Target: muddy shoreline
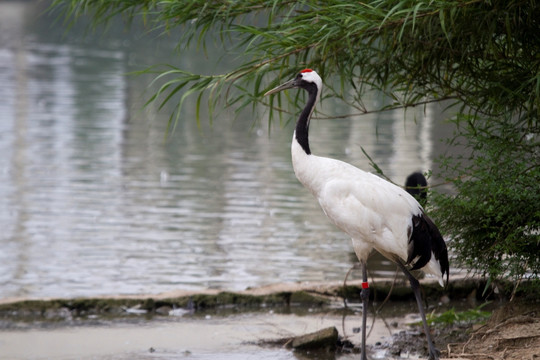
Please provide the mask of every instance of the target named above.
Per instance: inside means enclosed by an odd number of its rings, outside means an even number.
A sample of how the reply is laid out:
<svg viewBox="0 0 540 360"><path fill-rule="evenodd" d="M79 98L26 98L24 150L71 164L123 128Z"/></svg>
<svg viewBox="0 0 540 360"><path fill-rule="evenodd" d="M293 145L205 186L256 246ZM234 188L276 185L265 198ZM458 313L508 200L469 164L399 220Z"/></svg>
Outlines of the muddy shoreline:
<svg viewBox="0 0 540 360"><path fill-rule="evenodd" d="M192 308L197 311L214 308L231 307L250 309L261 307L301 307L310 306L321 307L334 302L358 302L361 288L361 281L350 281L345 285L341 282L316 283L312 282L298 283L281 283L234 292L211 289L196 291L181 290L158 294L112 295L107 296L72 298L8 298L0 299L0 319L38 318L48 310L64 308L78 316L89 314L123 315L126 308L136 307L150 314L159 315L159 308L168 306L172 308ZM480 279L466 278L451 281L446 288L442 288L434 281L422 281L423 296L426 302L447 302L451 300L472 302L495 298L501 300L507 298L510 290L509 284L499 284L496 292L489 290L487 296L482 295L486 282ZM408 301L413 299L413 294L407 282L401 280L379 279L371 283L370 300L375 303L386 300L393 301Z"/></svg>
<svg viewBox="0 0 540 360"><path fill-rule="evenodd" d="M349 341L346 349L338 349L323 357L346 359L356 353L359 318L359 300L360 282L351 281L346 284L340 283L296 283L278 284L236 292L209 290L195 292L181 291L152 295L114 296L91 298L61 299L0 299L0 345L16 347L17 341L31 341L24 337L45 330L51 337L55 332L59 336L67 329L94 332L101 328L103 333L122 325L129 328L145 326L157 328L171 326L170 331L186 338L192 333L184 328L205 333L210 329L233 333L229 327L237 322L246 327L261 323L284 332L291 332L295 336L329 325L338 328L341 340ZM486 291L486 283L479 279L467 278L452 280L444 290L435 282L423 280L422 287L429 312L441 313L450 309L469 309L490 302L486 309L496 314L486 323L462 322L431 326L436 344L447 358L478 359L493 359L500 351L506 351L501 359L519 359L509 355L508 348L520 344L519 350L528 351L524 356L540 356L540 317L538 309L539 294L535 293L534 286L524 286L513 293L511 284L497 284ZM378 318L377 323L373 322L374 335L369 342L371 352L385 358L422 357L425 340L420 327L409 325L417 320L413 296L406 282L399 280L379 279L372 283L372 306L368 318ZM276 341L273 350L268 350L269 342L281 338L280 333L260 329L259 333L235 334L239 339L237 348L268 352L271 359L279 354L285 359L290 356ZM493 337L505 322L519 334L502 342L510 344L505 348L500 347L501 338L496 338L492 346L482 344L489 342L489 336L478 337L477 332L482 331ZM198 350L215 349L219 354L222 344L216 341L212 344L202 342ZM475 348L482 348L484 353L469 353L466 348L474 341L479 341ZM134 332L133 337L153 338L152 332L144 335ZM173 341L162 346L174 346ZM209 319L220 323L211 325ZM512 294L515 300L507 303ZM115 347L111 345L111 351L119 351ZM236 354L237 358L250 358ZM297 326L305 321L305 327ZM148 355L144 349L142 358ZM292 359L301 357L296 353ZM99 338L99 333L91 335ZM206 358L215 358L215 354Z"/></svg>

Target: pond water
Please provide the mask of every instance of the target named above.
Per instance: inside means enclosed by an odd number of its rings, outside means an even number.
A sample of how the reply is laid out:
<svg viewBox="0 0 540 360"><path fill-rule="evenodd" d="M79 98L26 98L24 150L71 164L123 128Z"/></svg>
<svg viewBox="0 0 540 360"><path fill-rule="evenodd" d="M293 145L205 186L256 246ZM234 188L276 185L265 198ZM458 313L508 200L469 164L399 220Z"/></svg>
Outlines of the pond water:
<svg viewBox="0 0 540 360"><path fill-rule="evenodd" d="M44 328L11 329L10 331L0 331L0 341L4 357L11 359L50 359L113 360L174 359L197 360L206 359L257 360L263 359L298 360L318 359L333 360L350 360L360 358L358 353L333 354L326 351L293 351L284 347L277 340L298 336L330 327L335 327L341 336L356 344L361 341L361 336L355 329L361 321L361 316L357 314L345 317L338 314L313 314L306 316L293 313L275 313L267 310L266 312L244 313L223 317L215 314L196 318L189 316L168 320L145 320L115 321L95 326L62 326L50 325ZM406 322L417 321L416 317L410 316L388 317L384 320L399 327L386 327L383 321L369 322L370 334L367 342L371 347L378 342L385 345L391 342L392 334L403 328ZM370 359L394 359L387 352L384 346L370 348ZM416 359L419 357L411 355L407 359Z"/></svg>
<svg viewBox="0 0 540 360"><path fill-rule="evenodd" d="M0 230L0 297L70 297L115 294L157 293L179 289L192 290L210 288L237 290L278 282L341 280L355 261L350 240L328 221L310 194L296 181L290 162L290 144L294 121L269 123L264 108L254 113L220 112L211 127L204 117L199 128L195 120L194 100L187 103L176 131L165 141L164 136L170 109L142 108L152 92L148 85L152 78L127 74L154 64L168 63L200 73L229 71L235 63L217 50L207 56L198 51L175 52L175 36L149 33L135 23L128 32L120 21L113 21L106 33L77 25L68 31L56 17L44 15L46 3L34 1L4 1L0 3ZM361 145L391 178L400 184L411 171L433 169L433 159L445 150L438 140L451 130L437 121L439 108L430 107L406 113L388 112L343 120L313 120L311 129L312 149L317 154L335 157L369 170L369 163L361 150ZM371 261L370 270L383 275L394 271L382 261ZM331 104L324 103L323 110L332 114Z"/></svg>

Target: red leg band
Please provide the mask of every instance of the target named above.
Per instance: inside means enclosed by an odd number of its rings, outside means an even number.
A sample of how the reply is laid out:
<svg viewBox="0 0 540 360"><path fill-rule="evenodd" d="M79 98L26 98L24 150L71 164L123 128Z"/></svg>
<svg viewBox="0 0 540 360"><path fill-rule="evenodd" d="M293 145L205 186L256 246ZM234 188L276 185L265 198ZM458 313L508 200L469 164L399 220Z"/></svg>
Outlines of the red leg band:
<svg viewBox="0 0 540 360"><path fill-rule="evenodd" d="M366 289L370 287L369 286L368 282L362 282L362 289Z"/></svg>

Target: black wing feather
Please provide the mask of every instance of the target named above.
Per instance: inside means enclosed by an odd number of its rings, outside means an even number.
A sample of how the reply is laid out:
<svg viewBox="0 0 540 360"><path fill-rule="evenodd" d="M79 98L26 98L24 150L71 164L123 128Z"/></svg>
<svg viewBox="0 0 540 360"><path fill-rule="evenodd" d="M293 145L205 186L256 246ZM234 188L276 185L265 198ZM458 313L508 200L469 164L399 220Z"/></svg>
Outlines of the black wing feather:
<svg viewBox="0 0 540 360"><path fill-rule="evenodd" d="M414 261L412 265L412 270L422 269L430 260L433 253L441 268L443 278L446 273L446 282L448 282L449 270L449 265L447 248L443 238L438 229L431 219L423 213L413 216L412 221L413 226L412 233L409 239L409 251L407 260L407 264L410 264Z"/></svg>

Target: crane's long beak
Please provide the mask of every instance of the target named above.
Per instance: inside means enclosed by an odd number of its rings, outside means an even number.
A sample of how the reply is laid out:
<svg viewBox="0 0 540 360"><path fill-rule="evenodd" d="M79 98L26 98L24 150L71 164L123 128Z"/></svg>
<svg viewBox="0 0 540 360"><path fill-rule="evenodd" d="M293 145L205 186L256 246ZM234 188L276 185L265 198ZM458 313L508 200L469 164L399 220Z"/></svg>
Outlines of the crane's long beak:
<svg viewBox="0 0 540 360"><path fill-rule="evenodd" d="M293 79L289 81L280 85L275 88L270 90L263 95L265 96L276 93L280 91L296 87L295 79Z"/></svg>

